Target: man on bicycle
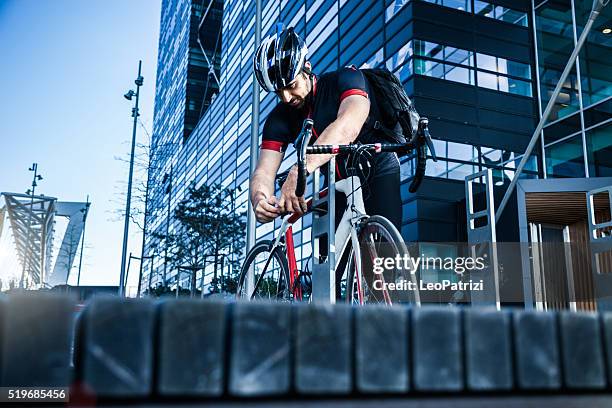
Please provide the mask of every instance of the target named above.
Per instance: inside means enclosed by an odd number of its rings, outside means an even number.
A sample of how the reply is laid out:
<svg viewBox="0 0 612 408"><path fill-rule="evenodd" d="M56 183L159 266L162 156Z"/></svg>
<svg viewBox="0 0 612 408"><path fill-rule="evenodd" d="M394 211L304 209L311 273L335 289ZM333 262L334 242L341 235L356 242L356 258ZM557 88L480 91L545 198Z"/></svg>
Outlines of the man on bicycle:
<svg viewBox="0 0 612 408"><path fill-rule="evenodd" d="M259 83L267 92L275 92L281 101L268 116L264 125L259 160L250 182L250 198L258 221L269 222L284 212L303 213L306 209L304 198L295 196L297 177L297 166L292 167L277 199L274 194L274 181L289 143L294 143L301 129L304 119L311 118L314 122L314 144L331 145L347 144L355 142L378 142L383 140L372 127L363 127L364 123L380 118L374 98L368 98L370 86L359 69L348 67L317 76L313 73L311 64L306 58L308 50L304 42L292 28L287 28L278 35L263 40L254 57L254 70ZM381 153L365 160L337 156L336 177L343 178L353 173L355 168L362 169L357 173L362 179L367 215L381 215L387 218L400 230L402 217L400 189L400 170L399 161L395 153ZM306 162L308 174L327 163L333 155L309 155ZM346 206L346 197L339 193L336 198L336 223Z"/></svg>

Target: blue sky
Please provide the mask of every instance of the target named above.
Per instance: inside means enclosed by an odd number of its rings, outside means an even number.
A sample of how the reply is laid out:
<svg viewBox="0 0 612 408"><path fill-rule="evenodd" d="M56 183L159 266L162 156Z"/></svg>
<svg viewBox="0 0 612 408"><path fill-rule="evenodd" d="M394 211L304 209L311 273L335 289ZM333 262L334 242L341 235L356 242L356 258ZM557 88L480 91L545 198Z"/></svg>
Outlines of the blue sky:
<svg viewBox="0 0 612 408"><path fill-rule="evenodd" d="M128 155L132 128L131 103L121 96L134 85L139 58L143 61L144 86L141 90L141 120L150 133L152 127L155 78L161 0L0 0L0 191L25 192L30 186L32 175L27 168L36 161L44 178L36 191L66 201L84 201L88 193L92 202L87 225L84 261L80 284L93 285L118 285L123 225L122 221L111 221L113 209L121 207L117 191L125 186L120 180L127 180L128 164L115 158ZM4 279L15 267L8 252L14 248L0 248L0 278ZM130 250L139 254L141 235L131 234ZM138 139L144 143L146 135L139 126ZM130 284L135 285L136 274L134 269ZM74 275L68 282L77 282Z"/></svg>

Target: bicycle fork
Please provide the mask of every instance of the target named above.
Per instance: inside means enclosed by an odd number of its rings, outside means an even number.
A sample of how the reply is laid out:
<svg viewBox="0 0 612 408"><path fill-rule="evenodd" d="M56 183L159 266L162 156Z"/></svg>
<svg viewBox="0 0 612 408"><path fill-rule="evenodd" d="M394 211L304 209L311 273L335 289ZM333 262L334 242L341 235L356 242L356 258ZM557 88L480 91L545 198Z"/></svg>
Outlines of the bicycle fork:
<svg viewBox="0 0 612 408"><path fill-rule="evenodd" d="M363 278L362 269L361 254L361 250L357 234L357 228L351 228L350 236L351 238L353 249L353 262L355 266L356 272L356 277L358 298L359 304L363 305L364 301L362 287L361 283ZM350 270L347 269L347 272L350 273ZM348 259L347 261L347 267L348 265ZM348 287L347 290L351 290ZM348 275L347 280L348 282Z"/></svg>
<svg viewBox="0 0 612 408"><path fill-rule="evenodd" d="M293 271L296 270L297 266L293 244L292 227L289 220L293 214L288 214L283 217L280 229L275 239L269 252L269 255L264 266L263 271L266 271L273 257L273 254L276 249L282 246L282 238L285 237L285 245L287 249L287 254L289 270L289 281L285 287L285 291L290 293L290 289L293 283ZM262 273L255 284L254 288L258 288L265 274L266 273ZM253 299L256 292L256 290L254 290L251 299ZM300 299L301 297L301 288L300 290Z"/></svg>

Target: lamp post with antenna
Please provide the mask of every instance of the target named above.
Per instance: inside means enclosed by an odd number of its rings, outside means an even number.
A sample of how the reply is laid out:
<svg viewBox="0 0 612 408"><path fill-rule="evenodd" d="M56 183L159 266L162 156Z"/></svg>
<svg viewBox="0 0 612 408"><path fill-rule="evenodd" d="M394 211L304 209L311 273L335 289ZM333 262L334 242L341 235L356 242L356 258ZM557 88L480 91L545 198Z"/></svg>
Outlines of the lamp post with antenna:
<svg viewBox="0 0 612 408"><path fill-rule="evenodd" d="M42 175L38 174L38 163L34 163L28 170L34 172L34 174L31 186L33 187L27 190L26 194L30 195L30 208L28 216L28 223L27 232L26 247L24 253L23 267L20 284L20 288L24 288L25 280L25 275L26 271L29 267L29 255L32 250L31 235L31 229L32 217L34 201L35 189L37 186L37 181L43 180Z"/></svg>
<svg viewBox="0 0 612 408"><path fill-rule="evenodd" d="M138 71L138 75L135 81L136 87L136 92L131 89L123 96L128 100L132 100L135 95L135 106L132 108L133 126L130 161L128 181L126 207L124 226L124 231L122 248L120 276L118 293L120 297L125 297L125 290L124 283L126 271L126 258L128 239L130 215L131 203L131 196L133 173L135 150L137 124L139 113L138 102L139 104L139 90L142 85L144 79L141 74L141 69L142 61L139 61Z"/></svg>
<svg viewBox="0 0 612 408"><path fill-rule="evenodd" d="M87 195L86 206L79 211L84 214L83 215L83 227L81 245L80 252L80 256L78 269L77 282L77 286L80 286L80 280L82 264L85 239L85 234L86 220L88 213L90 205L89 199L89 195Z"/></svg>

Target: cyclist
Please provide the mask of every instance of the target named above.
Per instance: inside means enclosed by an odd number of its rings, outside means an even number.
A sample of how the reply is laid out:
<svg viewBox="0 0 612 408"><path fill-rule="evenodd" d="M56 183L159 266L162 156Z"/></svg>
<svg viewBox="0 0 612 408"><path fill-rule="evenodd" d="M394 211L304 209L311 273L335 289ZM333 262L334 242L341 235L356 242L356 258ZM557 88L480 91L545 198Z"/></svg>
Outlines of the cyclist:
<svg viewBox="0 0 612 408"><path fill-rule="evenodd" d="M256 51L253 62L256 77L262 88L269 92L275 92L281 101L268 116L264 125L259 160L250 182L250 198L257 218L261 223L269 222L284 212L302 213L307 209L303 197L296 197L297 167L292 167L277 199L274 194L274 181L289 143L294 143L305 118L311 118L314 122L314 144L333 145L357 142L378 142L383 140L372 127L362 127L367 120L377 120L379 115L375 100L368 97L370 86L362 73L354 67L347 67L318 76L313 73L311 64L306 58L308 51L306 44L292 28L287 28L278 35L265 39ZM356 164L351 158L337 155L336 178L343 178L352 173L351 169L359 168L364 171L356 173L362 178L365 205L368 215L381 215L387 218L400 230L402 217L400 189L400 166L396 153L380 153L368 159L360 157ZM308 155L307 160L307 172L311 173L328 162L333 155ZM338 192L336 199L336 224L346 205L346 197Z"/></svg>

